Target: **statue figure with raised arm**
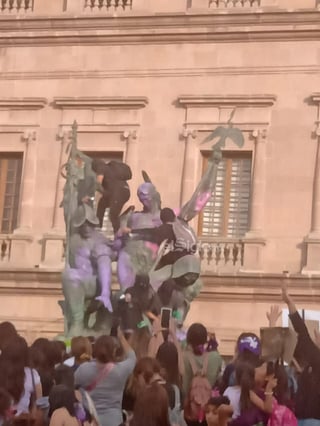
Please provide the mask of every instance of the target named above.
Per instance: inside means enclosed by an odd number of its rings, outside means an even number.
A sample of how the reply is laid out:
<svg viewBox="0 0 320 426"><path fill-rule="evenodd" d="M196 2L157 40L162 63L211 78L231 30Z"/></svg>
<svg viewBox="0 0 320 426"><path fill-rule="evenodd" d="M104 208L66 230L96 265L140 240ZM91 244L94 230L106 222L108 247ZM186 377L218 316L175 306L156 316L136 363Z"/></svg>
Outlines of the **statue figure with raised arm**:
<svg viewBox="0 0 320 426"><path fill-rule="evenodd" d="M62 283L65 300L64 310L65 310L67 328L66 333L69 337L77 336L87 334L94 334L100 331L102 317L108 318L108 312L112 313L113 310L111 302L111 279L112 275L111 266L111 261L115 258L110 243L102 233L95 228L100 224L94 211L88 204L83 204L77 208L72 220L72 224L74 231L70 239L69 246L69 263L65 268L62 275ZM96 325L93 329L89 331L89 315L93 312L97 312L97 318Z"/></svg>
<svg viewBox="0 0 320 426"><path fill-rule="evenodd" d="M75 121L72 128L72 138L69 149L69 157L66 167L66 181L62 204L66 226L66 243L65 268L62 274L62 284L65 300L60 302L65 318L65 334L70 337L88 334L95 334L105 330L110 321L110 314L113 310L111 302L111 284L112 276L111 263L115 258L110 241L98 230L99 221L93 208L93 204L96 187L96 177L91 166L92 160L77 149L77 125ZM93 316L96 320L94 327L89 327Z"/></svg>
<svg viewBox="0 0 320 426"><path fill-rule="evenodd" d="M122 220L121 228L130 233L123 239L123 244L118 256L118 277L122 290L133 286L137 275L149 275L151 285L156 293L163 295L163 299L181 310L180 318L182 322L192 301L200 291L201 287L200 270L200 261L197 255L197 238L189 223L205 206L215 189L218 165L222 157L222 149L225 145L226 138L230 138L239 147L243 147L244 139L242 133L239 129L233 128L231 123L232 113L227 127L218 126L202 143L210 141L216 138L216 142L213 146L207 169L190 199L173 217L170 222L166 223L159 217L162 215L160 196L147 174L143 172L144 182L138 189L138 197L144 208L140 212L130 211ZM161 234L164 225L171 225L171 238L165 231L161 239ZM171 262L164 262L160 260L165 257L170 258ZM173 251L173 255L167 256L168 250ZM172 248L168 248L168 237Z"/></svg>

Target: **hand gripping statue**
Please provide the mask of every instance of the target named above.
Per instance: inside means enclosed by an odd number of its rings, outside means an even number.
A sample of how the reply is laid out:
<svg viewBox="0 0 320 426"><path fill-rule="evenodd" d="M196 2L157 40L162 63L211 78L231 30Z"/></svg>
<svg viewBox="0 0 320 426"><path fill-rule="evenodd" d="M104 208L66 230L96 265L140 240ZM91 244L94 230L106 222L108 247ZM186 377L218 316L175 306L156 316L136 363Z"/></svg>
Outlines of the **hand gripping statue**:
<svg viewBox="0 0 320 426"><path fill-rule="evenodd" d="M108 317L107 309L111 314L112 310L112 306L110 298L111 288L111 263L113 256L113 252L108 241L101 232L96 229L99 223L94 211L88 204L83 204L77 208L72 220L72 234L69 241L69 263L63 272L62 277L63 292L65 299L65 312L67 328L66 334L70 337L88 334L95 334L95 332L99 332L98 327L102 320L102 316ZM97 312L96 329L88 331L88 324L89 314L93 312Z"/></svg>

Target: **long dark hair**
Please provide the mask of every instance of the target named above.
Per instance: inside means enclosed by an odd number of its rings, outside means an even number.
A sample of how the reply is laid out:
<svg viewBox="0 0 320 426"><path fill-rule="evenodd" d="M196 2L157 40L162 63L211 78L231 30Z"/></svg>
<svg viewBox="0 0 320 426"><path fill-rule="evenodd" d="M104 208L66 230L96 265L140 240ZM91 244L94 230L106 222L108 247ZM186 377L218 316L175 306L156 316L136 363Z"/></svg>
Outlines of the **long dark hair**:
<svg viewBox="0 0 320 426"><path fill-rule="evenodd" d="M277 380L277 384L274 390L274 395L277 400L279 404L288 406L289 408L293 408L289 388L289 384L288 377L287 373L283 364L279 359L275 363L271 363L272 365L271 369L270 374L274 374ZM268 362L268 366L270 370L270 367ZM267 370L267 374L269 374L268 369Z"/></svg>
<svg viewBox="0 0 320 426"><path fill-rule="evenodd" d="M252 407L252 404L250 398L250 391L254 390L255 384L255 370L251 363L238 361L235 366L235 371L236 383L240 386L241 390L240 399L240 411L241 413L246 410Z"/></svg>
<svg viewBox="0 0 320 426"><path fill-rule="evenodd" d="M66 386L61 384L62 385L55 385L51 390L49 396L49 402L50 406L48 414L50 418L56 409L62 408L66 408L70 415L71 416L75 417L75 404L76 400L74 390Z"/></svg>
<svg viewBox="0 0 320 426"><path fill-rule="evenodd" d="M5 345L6 345L8 341L17 336L18 334L14 326L11 322L6 321L0 323L0 350L2 350Z"/></svg>
<svg viewBox="0 0 320 426"><path fill-rule="evenodd" d="M207 335L207 329L202 324L198 323L194 323L188 329L186 338L188 345L190 345L195 355L202 355L203 351L203 347L202 347L207 341L208 336Z"/></svg>
<svg viewBox="0 0 320 426"><path fill-rule="evenodd" d="M134 398L136 398L144 387L140 384L139 377L142 377L146 385L149 385L154 375L160 375L161 371L161 367L159 363L155 358L149 357L144 357L138 360L132 374L129 379L127 385L127 392Z"/></svg>
<svg viewBox="0 0 320 426"><path fill-rule="evenodd" d="M103 364L110 363L108 362L113 362L115 359L115 350L116 348L114 340L111 336L106 336L104 335L99 337L95 343L93 351L93 355L96 359L98 361Z"/></svg>
<svg viewBox="0 0 320 426"><path fill-rule="evenodd" d="M41 372L52 373L54 369L55 364L57 361L56 357L56 353L53 342L48 339L44 338L38 338L31 344L32 357L36 357L35 363L39 363L35 366Z"/></svg>
<svg viewBox="0 0 320 426"><path fill-rule="evenodd" d="M0 391L0 417L4 418L6 417L6 413L9 409L11 405L11 397L9 393L3 388L1 386Z"/></svg>
<svg viewBox="0 0 320 426"><path fill-rule="evenodd" d="M74 372L72 368L66 365L61 364L54 371L53 377L54 379L55 385L63 385L73 390L75 389Z"/></svg>
<svg viewBox="0 0 320 426"><path fill-rule="evenodd" d="M1 384L12 396L15 402L19 401L24 391L25 373L25 367L29 366L28 346L24 338L17 336L9 340L3 348L0 357L0 370Z"/></svg>
<svg viewBox="0 0 320 426"><path fill-rule="evenodd" d="M156 358L159 362L162 368L162 374L168 383L174 384L180 387L181 383L181 378L179 373L178 352L176 346L171 342L168 341L161 344L159 348L157 353Z"/></svg>
<svg viewBox="0 0 320 426"><path fill-rule="evenodd" d="M133 418L129 426L170 426L168 411L169 406L167 393L163 386L155 383L142 390L142 391L137 398L134 407Z"/></svg>

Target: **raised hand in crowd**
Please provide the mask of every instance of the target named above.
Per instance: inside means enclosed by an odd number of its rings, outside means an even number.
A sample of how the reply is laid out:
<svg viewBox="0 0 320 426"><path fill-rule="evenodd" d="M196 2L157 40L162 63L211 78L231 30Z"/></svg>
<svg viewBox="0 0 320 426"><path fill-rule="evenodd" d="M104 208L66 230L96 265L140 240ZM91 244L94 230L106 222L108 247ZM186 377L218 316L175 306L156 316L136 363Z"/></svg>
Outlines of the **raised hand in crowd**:
<svg viewBox="0 0 320 426"><path fill-rule="evenodd" d="M282 295L283 303L284 301L287 305L289 310L289 314L293 314L298 311L297 310L292 298L288 293L287 284L286 280L283 280L282 283Z"/></svg>
<svg viewBox="0 0 320 426"><path fill-rule="evenodd" d="M272 305L270 308L270 310L266 312L266 316L269 322L269 327L276 327L277 322L280 317L282 313L279 305Z"/></svg>

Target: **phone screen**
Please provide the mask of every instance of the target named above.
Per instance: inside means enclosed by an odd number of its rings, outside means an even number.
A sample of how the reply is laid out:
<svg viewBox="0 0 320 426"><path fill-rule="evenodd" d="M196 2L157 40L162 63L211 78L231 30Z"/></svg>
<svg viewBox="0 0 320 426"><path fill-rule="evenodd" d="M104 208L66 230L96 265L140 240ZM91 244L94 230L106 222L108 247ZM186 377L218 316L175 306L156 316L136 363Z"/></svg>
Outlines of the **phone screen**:
<svg viewBox="0 0 320 426"><path fill-rule="evenodd" d="M161 311L161 326L162 328L166 328L168 329L170 324L170 320L172 311L172 309L168 308L162 308Z"/></svg>

